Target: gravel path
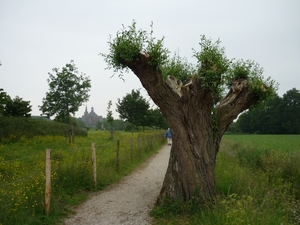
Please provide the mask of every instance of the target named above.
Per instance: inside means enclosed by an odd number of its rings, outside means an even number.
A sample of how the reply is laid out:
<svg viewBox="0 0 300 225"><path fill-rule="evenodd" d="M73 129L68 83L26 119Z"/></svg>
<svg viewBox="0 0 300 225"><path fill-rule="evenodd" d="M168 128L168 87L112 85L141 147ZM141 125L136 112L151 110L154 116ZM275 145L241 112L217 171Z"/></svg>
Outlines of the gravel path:
<svg viewBox="0 0 300 225"><path fill-rule="evenodd" d="M152 207L159 193L167 167L170 153L170 146L164 146L159 152L140 166L132 173L124 178L117 184L109 186L105 190L95 193L91 198L76 209L76 214L72 217L65 220L64 224L67 225L142 225L151 224L151 219L148 214L149 211Z"/></svg>

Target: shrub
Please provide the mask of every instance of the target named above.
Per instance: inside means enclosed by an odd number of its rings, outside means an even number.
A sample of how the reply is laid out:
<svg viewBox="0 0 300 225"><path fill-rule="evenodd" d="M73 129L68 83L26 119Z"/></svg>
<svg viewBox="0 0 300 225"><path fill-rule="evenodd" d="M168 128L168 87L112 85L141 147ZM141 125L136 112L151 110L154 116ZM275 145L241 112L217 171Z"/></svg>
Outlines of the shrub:
<svg viewBox="0 0 300 225"><path fill-rule="evenodd" d="M31 118L24 118L8 117L0 116L0 142L4 143L9 142L13 142L18 141L21 137L30 138L35 136L54 135L58 135L65 136L69 129L67 124L57 122L49 120L42 118L37 119ZM74 131L75 135L83 136L87 136L87 132L85 129L74 127Z"/></svg>

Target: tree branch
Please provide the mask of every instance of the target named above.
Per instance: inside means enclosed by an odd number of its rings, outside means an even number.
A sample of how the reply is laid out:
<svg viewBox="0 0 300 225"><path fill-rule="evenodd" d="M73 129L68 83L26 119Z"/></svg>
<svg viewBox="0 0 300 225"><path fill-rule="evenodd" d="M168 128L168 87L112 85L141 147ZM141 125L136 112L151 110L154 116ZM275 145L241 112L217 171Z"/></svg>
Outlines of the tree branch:
<svg viewBox="0 0 300 225"><path fill-rule="evenodd" d="M259 97L249 90L248 83L247 79L238 79L234 81L233 80L231 88L225 98L222 99L219 104L216 108L217 124L218 129L216 138L221 138L227 128L240 113L247 109L252 105L256 103L259 99Z"/></svg>
<svg viewBox="0 0 300 225"><path fill-rule="evenodd" d="M162 75L160 70L154 67L150 63L150 58L151 56L147 53L141 51L139 55L139 60L134 62L126 61L123 63L130 68L139 79L144 88L146 89L149 95L152 99L161 109L166 106L170 105L170 101L178 101L179 97L177 92L173 90L172 86L170 86L170 82L163 80Z"/></svg>

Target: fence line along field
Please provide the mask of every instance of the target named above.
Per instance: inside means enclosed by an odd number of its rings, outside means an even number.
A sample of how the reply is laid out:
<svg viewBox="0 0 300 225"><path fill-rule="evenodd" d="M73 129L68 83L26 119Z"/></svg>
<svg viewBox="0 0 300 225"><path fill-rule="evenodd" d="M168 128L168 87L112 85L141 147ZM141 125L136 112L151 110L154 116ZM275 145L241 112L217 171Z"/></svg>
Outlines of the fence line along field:
<svg viewBox="0 0 300 225"><path fill-rule="evenodd" d="M66 138L58 136L46 136L34 137L29 139L21 138L18 142L12 143L0 144L0 224L6 225L15 224L55 224L59 221L61 217L70 213L71 206L77 204L85 199L89 191L98 190L103 188L107 185L117 181L123 176L129 173L140 163L157 151L165 142L164 132L159 131L138 133L116 132L114 136L114 140L111 141L109 132L99 131L90 131L87 137L77 137L74 144L69 144ZM46 149L51 149L51 197L50 206L48 214L45 210L45 156ZM96 151L96 171L93 171L93 161L92 153L93 145ZM96 188L94 177L95 172L97 173Z"/></svg>

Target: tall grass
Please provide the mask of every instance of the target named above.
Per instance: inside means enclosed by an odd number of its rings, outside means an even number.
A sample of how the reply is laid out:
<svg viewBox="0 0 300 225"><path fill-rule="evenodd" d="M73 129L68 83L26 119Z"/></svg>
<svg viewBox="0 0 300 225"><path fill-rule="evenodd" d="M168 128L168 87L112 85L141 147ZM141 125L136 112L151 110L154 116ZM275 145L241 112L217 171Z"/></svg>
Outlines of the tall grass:
<svg viewBox="0 0 300 225"><path fill-rule="evenodd" d="M228 135L223 138L220 152L217 157L216 173L217 191L216 205L212 208L201 207L192 201L188 202L169 202L164 205L153 210L154 224L193 224L214 225L254 224L265 225L300 224L300 204L299 200L300 180L300 176L299 151L297 151L297 147L287 148L287 146L299 146L299 136L265 136L255 135L251 136L241 135ZM276 140L277 145L266 144L272 140Z"/></svg>
<svg viewBox="0 0 300 225"><path fill-rule="evenodd" d="M66 138L58 136L44 136L34 137L30 139L22 138L17 142L4 144L0 144L0 224L6 225L41 224L56 224L63 217L72 213L72 206L78 204L87 198L89 192L102 189L107 185L116 182L123 176L129 173L140 163L153 154L166 142L163 134L159 132L136 133L116 132L114 140L111 140L109 132L97 131L89 131L88 137L77 137L75 144L68 144ZM50 215L46 217L44 209L45 181L45 151L46 147L52 149L51 156L51 179L52 187L50 207ZM96 143L97 163L97 186L95 190L92 172L92 143ZM120 140L120 166L119 173L116 169L116 140Z"/></svg>

